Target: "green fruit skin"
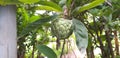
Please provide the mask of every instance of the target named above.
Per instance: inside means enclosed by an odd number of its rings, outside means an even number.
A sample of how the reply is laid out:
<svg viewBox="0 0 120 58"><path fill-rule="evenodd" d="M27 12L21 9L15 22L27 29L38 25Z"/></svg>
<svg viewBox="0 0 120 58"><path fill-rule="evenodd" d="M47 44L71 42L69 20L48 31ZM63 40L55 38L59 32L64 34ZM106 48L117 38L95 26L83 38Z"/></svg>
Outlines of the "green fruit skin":
<svg viewBox="0 0 120 58"><path fill-rule="evenodd" d="M60 39L66 39L73 33L73 29L72 20L70 20L62 18L59 18L55 20L51 23L51 29L53 36L55 36Z"/></svg>

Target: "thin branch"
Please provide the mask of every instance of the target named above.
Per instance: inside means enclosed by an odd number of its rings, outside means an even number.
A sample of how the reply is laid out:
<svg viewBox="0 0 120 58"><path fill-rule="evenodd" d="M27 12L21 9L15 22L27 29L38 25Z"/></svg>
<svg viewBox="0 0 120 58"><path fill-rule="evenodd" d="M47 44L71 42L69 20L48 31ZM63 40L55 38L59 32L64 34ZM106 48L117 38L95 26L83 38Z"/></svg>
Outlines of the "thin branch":
<svg viewBox="0 0 120 58"><path fill-rule="evenodd" d="M95 31L97 36L98 42L99 40L100 48L102 53L102 57L104 57L104 53L105 51L104 46L100 37L98 34L98 29L95 29ZM95 28L97 28L97 23L95 21L95 17L93 17L93 20Z"/></svg>
<svg viewBox="0 0 120 58"><path fill-rule="evenodd" d="M111 58L115 58L112 47L112 45L110 37L109 38L110 34L109 36L110 31L105 31L106 35L106 42L108 43L108 47L110 50Z"/></svg>
<svg viewBox="0 0 120 58"><path fill-rule="evenodd" d="M61 58L62 58L63 52L64 52L65 42L65 38L64 40L62 48L62 51L60 57Z"/></svg>
<svg viewBox="0 0 120 58"><path fill-rule="evenodd" d="M97 45L97 41L95 35L90 31L91 25L90 25L87 27L87 24L89 24L90 24L87 20L86 22L88 23L86 24L83 22L83 23L86 27L91 36L94 37L94 42L95 40L94 44L98 47L100 46Z"/></svg>

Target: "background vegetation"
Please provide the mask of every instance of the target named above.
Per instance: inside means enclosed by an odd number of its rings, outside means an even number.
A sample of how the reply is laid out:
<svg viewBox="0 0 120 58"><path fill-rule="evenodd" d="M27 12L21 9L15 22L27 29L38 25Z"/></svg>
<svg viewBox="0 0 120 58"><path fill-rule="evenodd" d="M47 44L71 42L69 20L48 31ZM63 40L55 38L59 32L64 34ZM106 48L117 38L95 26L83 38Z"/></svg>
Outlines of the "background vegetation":
<svg viewBox="0 0 120 58"><path fill-rule="evenodd" d="M51 58L58 58L62 55L66 55L69 54L68 56L74 55L75 56L77 54L72 54L71 55L69 51L75 52L73 47L77 46L78 50L82 52L82 51L86 50L86 57L89 58L120 58L119 42L120 34L120 16L119 12L120 8L120 0L77 0L34 0L29 1L27 0L21 0L17 1L17 0L12 2L10 1L0 1L0 4L4 5L11 4L16 4L17 8L17 30L18 28L17 35L18 33L17 44L18 58L42 58L46 57ZM65 45L64 52L63 50L63 46L61 45L57 51L56 48L56 42L57 38L52 36L51 29L51 22L55 20L54 19L58 18L61 17L71 19L73 20L73 25L76 26L74 30L73 31L74 33L69 37L70 38L65 40L66 44ZM99 54L96 55L94 51L97 49L100 49ZM64 44L64 40L60 40L61 44ZM74 43L70 42L71 38ZM74 44L73 46L71 45Z"/></svg>

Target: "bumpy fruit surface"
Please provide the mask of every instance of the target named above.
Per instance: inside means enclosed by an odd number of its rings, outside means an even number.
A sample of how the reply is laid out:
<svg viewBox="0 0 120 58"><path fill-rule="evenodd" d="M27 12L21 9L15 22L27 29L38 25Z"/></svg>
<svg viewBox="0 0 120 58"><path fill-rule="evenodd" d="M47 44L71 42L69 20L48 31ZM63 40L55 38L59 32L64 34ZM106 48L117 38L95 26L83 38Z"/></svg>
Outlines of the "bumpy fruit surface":
<svg viewBox="0 0 120 58"><path fill-rule="evenodd" d="M70 20L62 18L57 18L59 19L54 20L51 25L51 28L53 36L55 36L60 39L66 39L71 35L73 31L72 20Z"/></svg>

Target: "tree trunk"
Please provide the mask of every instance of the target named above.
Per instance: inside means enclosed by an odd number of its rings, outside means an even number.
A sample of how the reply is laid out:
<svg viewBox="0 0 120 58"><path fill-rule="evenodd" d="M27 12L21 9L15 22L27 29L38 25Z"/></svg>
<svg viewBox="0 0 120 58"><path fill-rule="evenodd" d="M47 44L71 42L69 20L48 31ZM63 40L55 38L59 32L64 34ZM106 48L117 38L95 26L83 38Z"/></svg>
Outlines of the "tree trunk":
<svg viewBox="0 0 120 58"><path fill-rule="evenodd" d="M0 6L0 58L17 58L17 42L16 35L17 37L16 30L16 10L15 6L11 5L7 6Z"/></svg>

